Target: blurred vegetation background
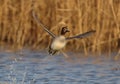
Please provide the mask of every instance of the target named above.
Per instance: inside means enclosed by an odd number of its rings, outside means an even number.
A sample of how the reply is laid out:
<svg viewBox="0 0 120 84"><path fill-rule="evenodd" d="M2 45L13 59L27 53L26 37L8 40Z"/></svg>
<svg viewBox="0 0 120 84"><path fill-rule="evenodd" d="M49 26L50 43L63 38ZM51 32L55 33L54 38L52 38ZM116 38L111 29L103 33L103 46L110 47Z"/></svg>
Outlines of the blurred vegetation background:
<svg viewBox="0 0 120 84"><path fill-rule="evenodd" d="M101 54L102 52L106 52L110 53L114 51L120 51L120 4L120 0L0 0L0 45L2 48L5 47L15 49L21 49L25 47L27 47L35 49L45 49L48 45L50 41L51 37L37 24L32 16L32 11L34 11L37 15L40 20L47 26L49 30L56 34L58 34L59 31L62 23L65 23L71 31L67 36L70 36L85 32L91 30L96 30L96 33L89 37L81 40L77 39L69 41L68 44L64 50L80 51L85 53L86 55L90 50L91 52Z"/></svg>

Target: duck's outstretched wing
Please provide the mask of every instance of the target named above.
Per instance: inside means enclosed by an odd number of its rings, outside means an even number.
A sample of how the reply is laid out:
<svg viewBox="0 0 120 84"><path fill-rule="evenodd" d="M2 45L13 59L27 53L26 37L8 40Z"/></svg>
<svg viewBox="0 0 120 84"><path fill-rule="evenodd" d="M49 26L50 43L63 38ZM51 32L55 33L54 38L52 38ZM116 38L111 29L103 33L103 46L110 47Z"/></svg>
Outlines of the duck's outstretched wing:
<svg viewBox="0 0 120 84"><path fill-rule="evenodd" d="M54 34L50 31L48 30L46 26L42 24L42 23L37 17L33 11L32 13L33 17L38 24L47 32L54 38L56 37L55 34Z"/></svg>
<svg viewBox="0 0 120 84"><path fill-rule="evenodd" d="M81 39L86 37L96 32L95 30L91 30L91 31L86 32L82 34L77 35L75 36L65 38L68 40L77 38Z"/></svg>

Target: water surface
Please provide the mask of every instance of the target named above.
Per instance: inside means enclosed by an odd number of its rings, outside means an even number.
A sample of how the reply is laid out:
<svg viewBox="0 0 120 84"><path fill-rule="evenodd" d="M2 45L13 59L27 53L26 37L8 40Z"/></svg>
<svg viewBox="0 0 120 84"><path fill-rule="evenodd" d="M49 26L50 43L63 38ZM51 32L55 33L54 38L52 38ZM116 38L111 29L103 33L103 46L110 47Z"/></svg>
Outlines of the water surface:
<svg viewBox="0 0 120 84"><path fill-rule="evenodd" d="M69 59L63 58L65 57L61 54L56 56L49 56L47 53L43 52L38 52L26 50L24 50L20 52L7 52L1 51L0 54L0 84L120 84L120 70L116 68L120 67L119 66L119 63L113 60L110 60L102 57L100 58L89 57L85 58L81 57L75 57L73 56L75 55L67 53L70 55L71 55Z"/></svg>

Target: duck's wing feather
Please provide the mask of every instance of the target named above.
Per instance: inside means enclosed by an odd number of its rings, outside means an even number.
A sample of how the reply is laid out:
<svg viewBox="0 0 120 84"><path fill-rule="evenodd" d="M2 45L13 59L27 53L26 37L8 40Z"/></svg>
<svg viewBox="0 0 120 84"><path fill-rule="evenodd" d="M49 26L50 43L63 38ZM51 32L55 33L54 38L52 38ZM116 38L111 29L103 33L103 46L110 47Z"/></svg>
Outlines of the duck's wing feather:
<svg viewBox="0 0 120 84"><path fill-rule="evenodd" d="M79 34L75 36L65 38L68 40L77 38L81 39L86 37L96 32L95 30L91 30L91 31L86 32L82 34Z"/></svg>
<svg viewBox="0 0 120 84"><path fill-rule="evenodd" d="M42 24L42 23L37 17L33 11L32 13L33 17L38 24L47 32L54 38L56 37L55 34L54 34L50 31L48 30L46 26Z"/></svg>

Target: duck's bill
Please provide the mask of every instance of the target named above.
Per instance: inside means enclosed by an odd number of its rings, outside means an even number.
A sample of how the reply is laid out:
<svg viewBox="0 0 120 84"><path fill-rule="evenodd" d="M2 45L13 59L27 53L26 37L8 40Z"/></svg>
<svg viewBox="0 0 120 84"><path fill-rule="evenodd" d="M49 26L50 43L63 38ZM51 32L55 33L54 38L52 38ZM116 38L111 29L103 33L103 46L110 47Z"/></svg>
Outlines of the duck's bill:
<svg viewBox="0 0 120 84"><path fill-rule="evenodd" d="M72 39L78 38L81 39L89 36L96 32L95 30L90 30L92 31L85 32L85 33L74 36L66 38L67 40Z"/></svg>
<svg viewBox="0 0 120 84"><path fill-rule="evenodd" d="M70 32L68 29L67 32Z"/></svg>

